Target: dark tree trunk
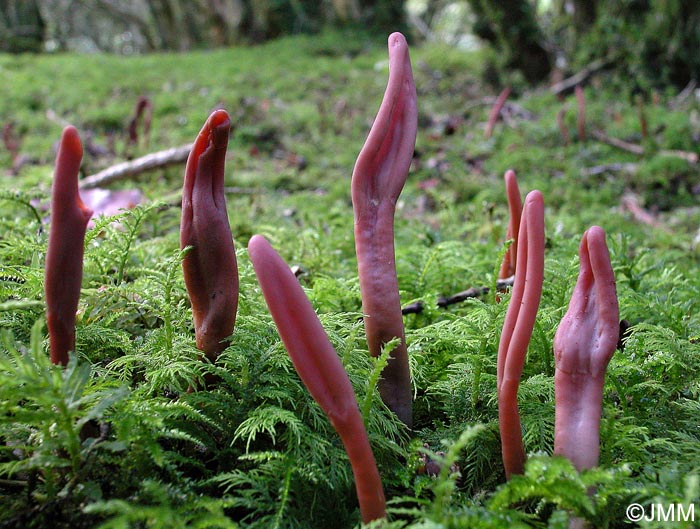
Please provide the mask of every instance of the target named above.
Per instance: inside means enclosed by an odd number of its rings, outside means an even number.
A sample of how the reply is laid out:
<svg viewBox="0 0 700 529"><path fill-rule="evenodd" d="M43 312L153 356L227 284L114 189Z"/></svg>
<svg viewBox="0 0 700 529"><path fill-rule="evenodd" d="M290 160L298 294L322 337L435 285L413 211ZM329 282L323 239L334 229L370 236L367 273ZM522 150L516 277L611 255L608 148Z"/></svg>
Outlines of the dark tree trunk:
<svg viewBox="0 0 700 529"><path fill-rule="evenodd" d="M597 0L573 0L573 19L575 30L577 35L581 35L586 33L592 27L596 20L597 12Z"/></svg>
<svg viewBox="0 0 700 529"><path fill-rule="evenodd" d="M362 17L367 21L367 26L376 31L383 32L388 35L394 31L407 32L405 5L405 0L361 0Z"/></svg>
<svg viewBox="0 0 700 529"><path fill-rule="evenodd" d="M512 67L521 71L529 83L533 84L545 80L551 71L551 64L549 55L542 44L543 36L537 23L533 6L528 0L468 0L477 19L474 30L477 35L504 53L506 60L506 66Z"/></svg>
<svg viewBox="0 0 700 529"><path fill-rule="evenodd" d="M13 53L30 52L39 52L43 48L45 25L36 0L21 1L16 0L0 2L0 50Z"/></svg>

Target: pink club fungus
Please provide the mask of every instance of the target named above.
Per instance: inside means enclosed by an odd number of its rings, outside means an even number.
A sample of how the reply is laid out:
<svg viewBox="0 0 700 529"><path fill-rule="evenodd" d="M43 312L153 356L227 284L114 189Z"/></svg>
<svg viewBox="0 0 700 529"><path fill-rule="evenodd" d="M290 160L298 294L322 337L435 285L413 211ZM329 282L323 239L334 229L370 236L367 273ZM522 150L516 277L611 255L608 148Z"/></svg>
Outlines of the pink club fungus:
<svg viewBox="0 0 700 529"><path fill-rule="evenodd" d="M544 203L540 191L531 191L526 198L518 234L517 262L513 289L506 315L499 344L497 364L497 390L503 461L507 480L514 474L521 474L524 468L525 456L517 398L517 393L527 351L540 301L543 283L545 238L544 231Z"/></svg>
<svg viewBox="0 0 700 529"><path fill-rule="evenodd" d="M382 103L365 143L359 154L352 176L352 198L354 213L354 231L365 326L369 352L374 357L379 357L384 345L397 337L401 342L391 353L389 363L382 373L379 389L382 400L408 427L412 427L412 404L411 383L395 264L394 241L394 216L396 203L407 177L414 152L417 128L416 92L406 40L401 33L393 33L388 38L389 60L389 78Z"/></svg>
<svg viewBox="0 0 700 529"><path fill-rule="evenodd" d="M579 247L580 265L578 278L567 312L561 321L554 338L555 372L555 424L554 453L567 457L579 471L597 466L599 454L599 436L604 379L607 366L616 348L619 337L619 310L614 277L603 229L594 225L584 233Z"/></svg>
<svg viewBox="0 0 700 529"><path fill-rule="evenodd" d="M239 284L237 263L226 208L224 189L224 168L230 128L230 118L224 110L217 110L210 115L196 139L188 158L182 194L182 214L180 240L181 248L192 247L183 260L183 272L192 307L197 347L212 361L223 351L234 328L238 302Z"/></svg>
<svg viewBox="0 0 700 529"><path fill-rule="evenodd" d="M507 87L502 90L491 109L484 134L484 139L490 139L501 112L511 91L511 87Z"/></svg>
<svg viewBox="0 0 700 529"><path fill-rule="evenodd" d="M338 433L348 455L354 476L362 521L366 523L386 516L384 494L380 477L351 383L311 304L293 273L284 261L261 235L251 237L248 248L250 257L264 297L282 340L298 374L311 395L327 416Z"/></svg>
<svg viewBox="0 0 700 529"><path fill-rule="evenodd" d="M519 232L520 220L522 213L522 200L515 172L512 170L507 170L504 176L507 200L509 209L509 221L506 232L506 240L514 239L512 244L507 248L498 276L499 279L505 279L514 275L516 268L517 244L517 236Z"/></svg>
<svg viewBox="0 0 700 529"><path fill-rule="evenodd" d="M69 362L68 352L75 349L75 324L82 280L84 241L87 225L92 215L92 210L84 205L78 192L78 177L83 151L77 131L74 127L68 125L63 131L56 160L52 189L50 225L45 272L45 291L47 310L47 322L50 346L50 358L52 363L65 365Z"/></svg>

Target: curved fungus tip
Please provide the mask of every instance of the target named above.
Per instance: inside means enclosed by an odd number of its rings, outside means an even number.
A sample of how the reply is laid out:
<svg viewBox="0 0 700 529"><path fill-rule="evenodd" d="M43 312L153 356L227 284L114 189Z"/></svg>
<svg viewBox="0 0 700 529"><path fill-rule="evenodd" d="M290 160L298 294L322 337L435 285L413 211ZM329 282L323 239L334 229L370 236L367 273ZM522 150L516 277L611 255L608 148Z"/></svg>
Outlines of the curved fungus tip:
<svg viewBox="0 0 700 529"><path fill-rule="evenodd" d="M72 155L78 158L82 159L83 153L82 144L77 129L72 125L68 125L63 129L60 142L60 150L69 149Z"/></svg>

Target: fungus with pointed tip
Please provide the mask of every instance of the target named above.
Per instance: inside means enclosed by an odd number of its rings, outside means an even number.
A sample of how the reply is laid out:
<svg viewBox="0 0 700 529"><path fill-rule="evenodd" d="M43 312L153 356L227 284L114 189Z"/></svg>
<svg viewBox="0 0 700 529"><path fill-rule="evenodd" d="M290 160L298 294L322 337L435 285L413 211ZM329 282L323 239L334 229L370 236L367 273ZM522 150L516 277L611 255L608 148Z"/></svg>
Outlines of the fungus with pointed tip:
<svg viewBox="0 0 700 529"><path fill-rule="evenodd" d="M513 170L507 170L504 176L507 200L509 209L509 221L506 232L506 240L514 239L512 244L507 248L499 271L498 278L503 279L509 278L515 274L516 267L517 247L517 240L522 212L522 201L516 175Z"/></svg>
<svg viewBox="0 0 700 529"><path fill-rule="evenodd" d="M365 326L369 352L374 357L378 357L384 345L398 337L400 343L391 353L389 363L383 371L379 389L382 400L408 427L412 427L412 405L411 382L396 272L394 246L394 216L396 203L407 177L414 151L417 129L416 92L406 40L402 34L393 32L388 39L389 59L389 77L384 97L377 115L355 165L352 178L352 195L355 241Z"/></svg>
<svg viewBox="0 0 700 529"><path fill-rule="evenodd" d="M256 235L251 238L248 248L250 257L264 297L282 340L297 372L309 392L327 416L338 433L348 455L354 476L362 521L366 523L385 516L385 499L380 477L351 383L311 304L294 274L284 261L262 236Z"/></svg>
<svg viewBox="0 0 700 529"><path fill-rule="evenodd" d="M84 205L78 192L78 177L82 156L82 146L76 128L69 126L63 130L56 159L52 191L50 224L45 271L45 291L51 363L66 365L69 359L68 352L75 349L75 324L82 280L84 244L87 225L92 215L92 210Z"/></svg>
<svg viewBox="0 0 700 529"><path fill-rule="evenodd" d="M230 118L224 110L217 110L210 115L193 144L187 163L182 196L182 214L180 240L181 248L192 247L182 262L185 281L192 307L197 347L212 361L224 350L234 328L238 303L239 283L236 257L226 209L224 190L224 167L230 129Z"/></svg>
<svg viewBox="0 0 700 529"><path fill-rule="evenodd" d="M526 197L519 229L516 271L512 293L507 311L499 344L497 364L497 392L503 463L507 479L514 474L521 474L524 468L525 456L517 398L517 393L528 346L532 333L540 301L543 283L545 238L544 233L544 205L541 193L533 190Z"/></svg>
<svg viewBox="0 0 700 529"><path fill-rule="evenodd" d="M568 309L556 332L554 340L555 370L555 424L554 453L568 457L579 471L598 465L600 421L604 380L607 366L617 346L619 335L619 310L613 271L603 229L594 225L584 233L579 247L580 267L578 279L572 295Z"/></svg>

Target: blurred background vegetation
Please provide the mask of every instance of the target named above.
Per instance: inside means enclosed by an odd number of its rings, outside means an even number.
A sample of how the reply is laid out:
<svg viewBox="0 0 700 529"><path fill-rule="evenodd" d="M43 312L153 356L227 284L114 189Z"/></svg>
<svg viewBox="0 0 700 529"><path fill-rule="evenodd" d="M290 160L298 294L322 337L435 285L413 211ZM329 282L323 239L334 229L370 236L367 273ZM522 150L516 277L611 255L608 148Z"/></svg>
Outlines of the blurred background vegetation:
<svg viewBox="0 0 700 529"><path fill-rule="evenodd" d="M127 2L116 0L2 0L0 4L0 51L12 52L103 51L122 54L136 54L157 51L181 51L266 41L283 35L318 32L329 27L361 28L383 35L396 30L406 32L415 40L442 40L454 45L472 47L485 44L497 51L494 71L516 70L528 85L550 80L560 72L579 70L594 61L633 79L643 89L672 85L682 87L700 76L700 2L693 0L471 0L464 1L432 0L134 0Z"/></svg>

